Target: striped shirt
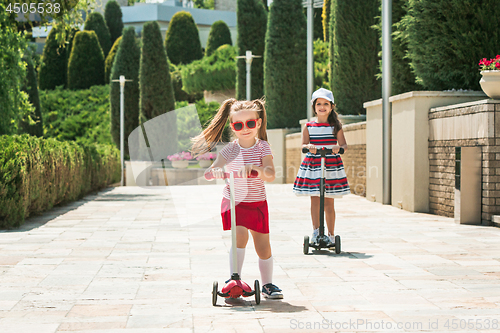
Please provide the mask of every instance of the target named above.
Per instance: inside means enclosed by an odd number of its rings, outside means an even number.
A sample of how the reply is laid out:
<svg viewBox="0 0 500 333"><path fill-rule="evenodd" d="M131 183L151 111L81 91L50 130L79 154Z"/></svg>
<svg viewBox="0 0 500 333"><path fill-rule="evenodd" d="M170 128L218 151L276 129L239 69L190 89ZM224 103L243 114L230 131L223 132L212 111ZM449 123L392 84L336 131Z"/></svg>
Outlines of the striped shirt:
<svg viewBox="0 0 500 333"><path fill-rule="evenodd" d="M220 152L221 156L227 161L226 168L226 172L232 172L240 170L245 165L251 164L256 166L263 167L262 158L268 155L272 155L271 149L267 141L258 139L257 141L252 147L246 148L241 147L237 140L234 141L226 145ZM260 178L234 178L235 188L235 200L237 203L242 202L257 202L266 200L266 195L264 183ZM223 190L223 195L226 199L230 199L229 180Z"/></svg>

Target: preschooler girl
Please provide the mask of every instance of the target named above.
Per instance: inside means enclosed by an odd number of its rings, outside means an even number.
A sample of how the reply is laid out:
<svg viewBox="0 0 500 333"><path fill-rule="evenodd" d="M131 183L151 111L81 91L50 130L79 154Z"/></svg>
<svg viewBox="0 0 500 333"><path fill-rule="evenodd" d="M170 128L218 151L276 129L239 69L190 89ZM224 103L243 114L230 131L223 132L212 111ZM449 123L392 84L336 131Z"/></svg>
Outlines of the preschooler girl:
<svg viewBox="0 0 500 333"><path fill-rule="evenodd" d="M275 172L271 150L267 141L266 124L266 113L263 100L239 101L235 99L228 99L221 106L218 112L205 130L200 135L193 139L192 151L196 154L202 154L212 149L220 141L224 127L228 119L236 139L225 146L219 153L213 164L204 173L210 173L216 178L223 178L224 166L227 172L237 172L242 178L234 178L235 187L237 252L238 273L240 277L250 230L259 260L263 295L268 298L283 298L281 291L277 286L272 283L273 267L273 260L269 237L269 220L264 181L273 181L275 177ZM221 207L223 230L231 230L231 220L229 183L223 188L223 197ZM253 169L258 172L258 178L247 178L251 173ZM230 272L233 273L231 252L230 250Z"/></svg>
<svg viewBox="0 0 500 333"><path fill-rule="evenodd" d="M326 171L324 208L325 212L325 219L328 231L329 242L334 243L335 212L334 199L350 193L350 189L347 180L341 157L338 153L341 147L347 151L347 144L335 107L333 93L329 90L321 88L313 93L311 101L314 114L317 116L317 121L308 122L302 132L302 146L310 149L300 167L294 184L293 191L296 195L305 195L311 197L311 213L313 228L312 243L317 243L319 234L320 206L320 193L321 161L320 154L316 154L317 149L323 147L332 149L333 154L326 155L325 166Z"/></svg>

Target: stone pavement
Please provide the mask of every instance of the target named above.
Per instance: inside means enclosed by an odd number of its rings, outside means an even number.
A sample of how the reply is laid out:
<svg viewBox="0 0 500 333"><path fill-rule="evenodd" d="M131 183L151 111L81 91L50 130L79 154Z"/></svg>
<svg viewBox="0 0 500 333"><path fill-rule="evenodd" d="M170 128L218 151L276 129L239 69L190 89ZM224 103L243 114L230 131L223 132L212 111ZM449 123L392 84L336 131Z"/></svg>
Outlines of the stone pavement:
<svg viewBox="0 0 500 333"><path fill-rule="evenodd" d="M291 185L267 185L271 225L271 243L275 260L274 282L283 289L284 300L264 300L256 306L253 297L227 303L220 296L216 308L211 305L212 282L217 279L220 287L229 276L228 259L231 233L222 231L219 214L222 187L217 185L148 188L130 187L110 188L66 206L56 208L39 217L31 218L18 230L0 232L0 333L46 333L67 331L124 333L149 332L375 332L425 331L430 332L499 332L500 326L500 229L492 227L457 225L452 219L432 215L412 213L370 202L361 197L350 195L336 201L337 221L336 231L342 238L342 253L338 255L327 251L306 255L302 253L303 236L311 232L308 198L296 197L291 193ZM252 285L259 276L256 253L250 240L243 270L243 279Z"/></svg>

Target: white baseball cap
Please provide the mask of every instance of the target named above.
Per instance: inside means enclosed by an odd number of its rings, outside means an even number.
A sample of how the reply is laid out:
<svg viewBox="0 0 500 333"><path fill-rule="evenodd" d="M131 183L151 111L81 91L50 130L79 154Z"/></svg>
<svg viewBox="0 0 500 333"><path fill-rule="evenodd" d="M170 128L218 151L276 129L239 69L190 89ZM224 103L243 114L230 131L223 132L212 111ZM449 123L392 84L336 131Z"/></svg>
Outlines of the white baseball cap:
<svg viewBox="0 0 500 333"><path fill-rule="evenodd" d="M334 103L334 97L332 92L331 91L324 88L321 88L317 90L312 94L311 104L313 104L315 100L319 98L323 98L333 103Z"/></svg>

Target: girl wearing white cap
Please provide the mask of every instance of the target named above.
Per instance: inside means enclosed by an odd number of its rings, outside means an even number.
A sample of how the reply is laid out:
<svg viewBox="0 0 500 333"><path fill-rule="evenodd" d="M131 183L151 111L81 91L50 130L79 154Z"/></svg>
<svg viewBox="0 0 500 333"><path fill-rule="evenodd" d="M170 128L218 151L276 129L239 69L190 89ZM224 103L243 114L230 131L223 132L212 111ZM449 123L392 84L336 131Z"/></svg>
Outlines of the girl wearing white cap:
<svg viewBox="0 0 500 333"><path fill-rule="evenodd" d="M302 132L302 147L307 147L309 151L301 165L294 183L293 191L297 195L311 196L311 213L313 228L312 243L318 243L319 227L320 186L321 168L320 154L316 154L317 148L323 147L332 149L333 154L326 155L325 166L326 171L325 188L325 219L328 230L329 242L334 243L335 214L334 199L350 193L350 191L341 157L338 153L341 147L347 151L347 145L340 121L335 110L334 97L330 90L321 88L313 93L311 101L314 114L317 116L317 120L308 122Z"/></svg>

